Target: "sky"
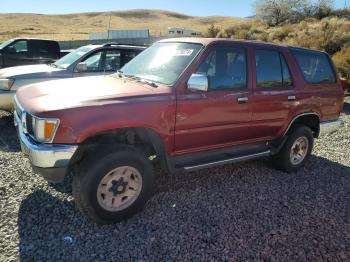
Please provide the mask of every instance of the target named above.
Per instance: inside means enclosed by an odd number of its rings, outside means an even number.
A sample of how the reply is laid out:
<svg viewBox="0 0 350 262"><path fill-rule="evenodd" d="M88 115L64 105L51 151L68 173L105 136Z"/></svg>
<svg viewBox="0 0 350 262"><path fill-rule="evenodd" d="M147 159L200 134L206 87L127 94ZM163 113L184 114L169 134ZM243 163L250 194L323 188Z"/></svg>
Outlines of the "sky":
<svg viewBox="0 0 350 262"><path fill-rule="evenodd" d="M18 0L14 1L8 0L1 0L0 9L0 13L29 13L52 14L60 14L86 12L115 11L133 9L157 9L173 11L190 15L199 16L210 16L214 15L227 16L246 17L254 14L252 5L253 7L254 0L170 0ZM344 7L346 0L336 0L335 4L337 8ZM350 3L350 0L346 1Z"/></svg>

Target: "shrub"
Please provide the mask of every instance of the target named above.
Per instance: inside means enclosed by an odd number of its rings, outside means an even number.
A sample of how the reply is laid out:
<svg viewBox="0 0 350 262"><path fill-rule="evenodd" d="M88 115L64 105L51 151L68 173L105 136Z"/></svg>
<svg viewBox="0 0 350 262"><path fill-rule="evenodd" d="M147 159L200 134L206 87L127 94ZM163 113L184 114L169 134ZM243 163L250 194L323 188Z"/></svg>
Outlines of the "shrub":
<svg viewBox="0 0 350 262"><path fill-rule="evenodd" d="M208 28L208 29L206 33L204 34L206 37L215 38L217 37L221 30L221 29L213 24Z"/></svg>
<svg viewBox="0 0 350 262"><path fill-rule="evenodd" d="M348 79L350 79L350 46L347 46L333 56L333 60L338 70L341 74L343 76L347 78Z"/></svg>

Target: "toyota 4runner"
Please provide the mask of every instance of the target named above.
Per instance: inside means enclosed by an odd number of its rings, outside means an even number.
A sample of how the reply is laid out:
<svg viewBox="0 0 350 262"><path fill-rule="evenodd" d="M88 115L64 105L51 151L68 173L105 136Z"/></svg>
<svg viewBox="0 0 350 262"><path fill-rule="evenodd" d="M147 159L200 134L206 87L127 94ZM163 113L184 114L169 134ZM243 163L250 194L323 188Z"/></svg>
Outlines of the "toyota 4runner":
<svg viewBox="0 0 350 262"><path fill-rule="evenodd" d="M17 92L15 118L23 152L28 155L34 169L51 182L60 182L69 173L73 173L73 195L77 206L82 213L97 223L111 223L126 219L142 208L151 195L154 181L154 167L160 167L166 173L184 172L268 156L276 167L287 172L295 172L307 162L312 151L315 138L338 129L342 124L339 117L343 107L344 96L340 80L328 55L323 52L256 42L197 38L164 40L156 43L127 64L117 73L110 76L90 77L46 82L24 87Z"/></svg>

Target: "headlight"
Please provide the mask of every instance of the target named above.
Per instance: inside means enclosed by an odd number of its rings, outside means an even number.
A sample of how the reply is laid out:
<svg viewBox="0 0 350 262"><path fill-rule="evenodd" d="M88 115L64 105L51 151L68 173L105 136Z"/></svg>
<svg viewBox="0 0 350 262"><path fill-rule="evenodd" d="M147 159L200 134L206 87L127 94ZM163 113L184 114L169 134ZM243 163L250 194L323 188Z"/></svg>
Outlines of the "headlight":
<svg viewBox="0 0 350 262"><path fill-rule="evenodd" d="M59 119L46 119L40 118L33 116L32 120L33 134L36 141L44 143L51 143L55 135L57 129L59 125Z"/></svg>
<svg viewBox="0 0 350 262"><path fill-rule="evenodd" d="M7 91L11 89L15 81L14 79L0 79L0 89L3 90L7 90Z"/></svg>

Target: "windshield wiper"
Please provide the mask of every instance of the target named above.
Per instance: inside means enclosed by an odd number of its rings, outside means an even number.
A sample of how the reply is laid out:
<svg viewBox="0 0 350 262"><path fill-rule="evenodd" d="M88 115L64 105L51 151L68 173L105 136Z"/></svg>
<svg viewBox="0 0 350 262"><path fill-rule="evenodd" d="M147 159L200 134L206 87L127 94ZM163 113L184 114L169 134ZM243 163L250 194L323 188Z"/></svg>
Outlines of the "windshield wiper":
<svg viewBox="0 0 350 262"><path fill-rule="evenodd" d="M124 74L121 70L117 70L117 72L116 73L119 78L121 78L125 75Z"/></svg>
<svg viewBox="0 0 350 262"><path fill-rule="evenodd" d="M138 79L139 82L147 84L152 87L153 87L157 88L158 86L155 82L148 80L140 78L141 79Z"/></svg>
<svg viewBox="0 0 350 262"><path fill-rule="evenodd" d="M51 63L49 64L48 65L55 68L57 68L59 67L55 64L53 63Z"/></svg>
<svg viewBox="0 0 350 262"><path fill-rule="evenodd" d="M158 86L155 82L145 79L142 78L134 75L128 74L123 73L122 71L118 70L117 73L118 77L122 78L123 77L132 79L138 81L138 82L147 84L152 87L158 87Z"/></svg>

